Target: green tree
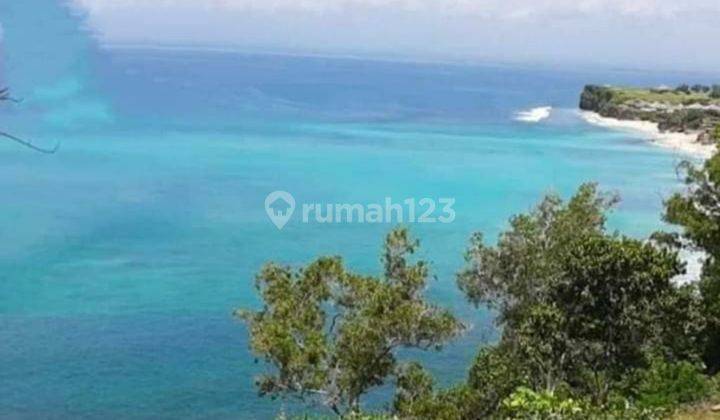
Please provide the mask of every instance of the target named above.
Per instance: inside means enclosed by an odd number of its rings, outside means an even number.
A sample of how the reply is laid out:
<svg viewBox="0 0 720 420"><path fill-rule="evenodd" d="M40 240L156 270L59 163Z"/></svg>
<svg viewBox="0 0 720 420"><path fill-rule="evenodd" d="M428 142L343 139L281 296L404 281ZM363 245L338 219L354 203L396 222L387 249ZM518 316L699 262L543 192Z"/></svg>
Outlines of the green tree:
<svg viewBox="0 0 720 420"><path fill-rule="evenodd" d="M496 412L502 401L519 387L529 385L529 372L526 366L518 356L509 339L492 346L483 348L478 353L470 368L468 376L467 385L472 392L472 401L476 401L476 412L480 413L482 417L487 417Z"/></svg>
<svg viewBox="0 0 720 420"><path fill-rule="evenodd" d="M691 249L702 251L705 255L699 286L703 303L703 314L707 322L705 333L705 362L712 373L720 371L720 154L716 154L699 167L688 162L682 163L681 168L685 174L684 182L687 187L686 192L675 194L666 203L665 218L668 222L678 225L682 228L682 237Z"/></svg>
<svg viewBox="0 0 720 420"><path fill-rule="evenodd" d="M711 134L712 139L718 142L720 142L720 124L717 124L712 131Z"/></svg>
<svg viewBox="0 0 720 420"><path fill-rule="evenodd" d="M686 404L696 402L708 397L712 391L711 380L700 372L697 366L686 361L671 363L659 359L653 361L649 368L638 371L639 381L634 391L634 398L639 406L645 408L674 408L681 404Z"/></svg>
<svg viewBox="0 0 720 420"><path fill-rule="evenodd" d="M362 396L372 388L381 385L398 370L397 351L402 348L437 349L463 330L463 326L450 312L429 304L423 295L428 276L428 266L423 261L412 263L408 260L419 245L405 229L395 229L387 237L383 253L384 275L379 278L355 274L348 271L339 257L321 258L303 269L297 270L271 263L265 266L257 277L257 286L265 306L260 311L237 311L249 326L252 351L273 366L273 371L259 378L257 383L261 394L279 397L295 396L303 400L319 400L339 415L360 412Z"/></svg>
<svg viewBox="0 0 720 420"><path fill-rule="evenodd" d="M710 95L711 98L720 99L720 85L716 85L713 85L711 90Z"/></svg>
<svg viewBox="0 0 720 420"><path fill-rule="evenodd" d="M671 330L663 326L666 305L678 292L670 280L682 272L681 265L674 252L657 248L652 244L615 236L594 236L582 241L571 253L564 267L565 272L552 294L553 300L566 320L565 330L570 342L568 355L573 361L566 378L572 383L579 383L586 388L596 402L605 402L614 383L633 370L645 365L650 352L670 353L672 358L674 348L662 348L662 345L676 338L665 333ZM680 349L684 355L693 349ZM688 329L696 323L690 322Z"/></svg>
<svg viewBox="0 0 720 420"><path fill-rule="evenodd" d="M485 414L483 405L478 405L478 400L475 393L465 385L459 385L446 390L435 391L435 380L418 363L412 363L405 366L399 371L394 402L393 406L395 414L401 418L414 419L455 420L473 418L478 418Z"/></svg>
<svg viewBox="0 0 720 420"><path fill-rule="evenodd" d="M556 283L564 262L579 238L603 232L606 219L605 212L613 207L618 201L617 196L599 196L595 184L586 184L581 187L573 198L566 205L559 196L551 194L545 197L531 213L514 216L510 220L510 229L501 234L496 247L485 246L482 233L473 234L466 256L466 266L458 276L458 285L473 304L485 304L498 311L498 323L514 325L533 305L547 303L550 290Z"/></svg>
<svg viewBox="0 0 720 420"><path fill-rule="evenodd" d="M682 84L675 89L676 91L682 93L689 94L691 93L691 89L689 85L685 84Z"/></svg>
<svg viewBox="0 0 720 420"><path fill-rule="evenodd" d="M699 321L689 315L668 321L667 313L682 314L688 301L683 291L673 285L671 279L684 271L675 251L654 244L607 233L605 227L605 214L617 201L616 197L599 195L594 184L585 184L567 204L555 195L547 196L533 212L511 218L509 230L501 234L495 247L484 246L481 235L474 236L467 254L467 266L458 276L459 286L473 303L487 305L498 311L498 321L503 330L501 344L511 355L511 363L524 366L529 388L551 393L559 387L568 385L578 392L590 395L596 403L605 403L614 384L631 371L645 366L651 353L659 353L668 358L681 358L693 353L693 339L677 340L678 329L691 336L697 332Z"/></svg>
<svg viewBox="0 0 720 420"><path fill-rule="evenodd" d="M496 415L500 409L502 402L518 388L524 386L529 382L525 366L512 349L501 343L481 349L472 365L466 382L443 390L436 390L433 378L418 365L407 366L398 377L396 394L394 404L395 414L401 418L452 420L490 418Z"/></svg>

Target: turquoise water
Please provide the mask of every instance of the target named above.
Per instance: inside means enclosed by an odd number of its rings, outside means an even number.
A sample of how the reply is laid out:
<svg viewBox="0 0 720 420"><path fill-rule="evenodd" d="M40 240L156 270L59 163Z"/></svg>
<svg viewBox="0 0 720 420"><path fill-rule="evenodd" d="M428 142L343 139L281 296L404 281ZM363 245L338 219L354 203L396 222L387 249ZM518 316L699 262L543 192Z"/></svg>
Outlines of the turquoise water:
<svg viewBox="0 0 720 420"><path fill-rule="evenodd" d="M456 311L474 329L439 353L410 353L434 371L445 385L462 379L478 347L495 339L491 315L467 305L455 286L454 273L462 267L462 253L472 231L483 231L492 241L512 214L528 210L546 191L570 194L582 181L597 180L604 190L620 192L624 200L611 218L611 226L639 238L662 226L659 217L662 199L679 186L673 169L682 157L627 134L610 132L584 124L574 111L582 85L591 82L653 84L695 81L693 75L611 71L549 70L502 66L459 66L201 52L118 49L94 52L83 69L82 89L63 83L53 99L24 90L30 100L17 107L3 106L0 119L8 131L62 147L55 156L38 155L9 142L0 143L0 336L0 417L84 418L273 418L279 405L256 397L252 377L263 369L248 352L246 328L231 318L233 308L258 306L252 279L265 260L301 265L322 254L341 254L355 271L377 273L381 240L391 224L302 224L297 216L280 232L268 219L263 205L267 193L278 190L290 191L298 202L379 204L386 198L454 197L457 217L454 223L410 226L422 243L421 257L430 260L437 277L427 291L435 301ZM534 125L513 120L514 113L546 104L555 107L550 118ZM385 400L381 392L371 399L381 406Z"/></svg>

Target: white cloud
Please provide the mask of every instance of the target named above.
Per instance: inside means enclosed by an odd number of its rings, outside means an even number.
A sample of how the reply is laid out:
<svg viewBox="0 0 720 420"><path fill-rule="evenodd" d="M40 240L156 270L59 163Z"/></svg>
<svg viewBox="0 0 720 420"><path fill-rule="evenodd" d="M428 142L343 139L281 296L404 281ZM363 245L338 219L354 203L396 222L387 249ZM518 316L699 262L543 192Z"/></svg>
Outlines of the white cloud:
<svg viewBox="0 0 720 420"><path fill-rule="evenodd" d="M91 23L105 41L119 43L217 44L262 49L328 52L422 55L430 57L479 58L517 60L571 61L606 60L609 64L653 67L659 65L707 68L720 65L720 56L707 52L717 50L717 41L720 37L720 0L287 0L70 0L87 10Z"/></svg>
<svg viewBox="0 0 720 420"><path fill-rule="evenodd" d="M499 19L512 18L519 16L529 17L602 15L607 16L634 16L654 18L660 17L669 18L690 12L701 11L712 13L720 13L720 3L716 0L688 0L684 1L672 0L206 0L202 1L192 0L74 0L93 13L105 13L129 8L154 9L178 7L202 10L233 11L258 11L278 13L290 12L335 13L351 10L404 12L418 12L473 15Z"/></svg>

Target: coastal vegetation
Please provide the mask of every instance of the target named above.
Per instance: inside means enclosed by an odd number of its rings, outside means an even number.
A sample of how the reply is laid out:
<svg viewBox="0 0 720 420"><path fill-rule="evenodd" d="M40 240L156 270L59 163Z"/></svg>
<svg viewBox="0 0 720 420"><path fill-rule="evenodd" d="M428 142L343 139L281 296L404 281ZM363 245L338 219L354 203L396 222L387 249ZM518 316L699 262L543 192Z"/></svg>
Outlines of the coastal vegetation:
<svg viewBox="0 0 720 420"><path fill-rule="evenodd" d="M259 393L283 398L289 396L321 402L338 415L360 412L361 397L374 387L380 386L402 369L397 361L397 351L402 348L440 349L442 345L462 331L464 327L450 312L427 303L423 295L429 273L427 263L409 261L419 245L405 229L396 229L387 236L383 252L384 274L378 278L356 274L347 270L339 257L321 258L300 271L268 263L258 276L256 284L265 304L261 311L238 311L237 315L247 321L251 334L252 351L277 367L276 372L258 379Z"/></svg>
<svg viewBox="0 0 720 420"><path fill-rule="evenodd" d="M697 135L697 140L702 143L709 144L715 141L715 131L720 123L720 85L709 86L699 85L692 86L682 85L674 89L664 87L649 89L588 85L584 89L581 95L580 104L581 109L595 112L605 117L627 120L638 120L656 122L661 131L693 133Z"/></svg>
<svg viewBox="0 0 720 420"><path fill-rule="evenodd" d="M698 166L685 161L680 167L685 188L666 200L663 218L677 228L671 232L658 232L643 240L608 231L606 220L620 198L603 192L593 183L583 184L568 201L553 193L546 196L529 212L513 216L494 244L489 244L482 232L471 235L463 268L457 273L457 286L478 310L491 310L501 334L496 344L480 345L463 381L447 388L439 387L432 375L400 349L411 348L440 351L444 345L466 329L453 312L431 304L423 294L429 274L427 263L412 260L419 243L402 227L390 232L383 247L383 275L374 277L350 273L339 257L321 258L300 271L270 263L259 273L256 284L264 304L260 310L236 312L248 324L253 352L269 366L268 374L256 380L260 394L321 404L344 418L469 419L494 418L533 419L614 419L697 418L720 410L720 302L720 153ZM629 92L589 86L583 95L584 104L598 110L624 103ZM360 400L370 389L392 384L393 403L382 412L369 415ZM677 278L687 271L679 253L687 251L703 253L701 276L683 284ZM694 86L665 93L641 92L637 95L701 96L708 98L713 88Z"/></svg>

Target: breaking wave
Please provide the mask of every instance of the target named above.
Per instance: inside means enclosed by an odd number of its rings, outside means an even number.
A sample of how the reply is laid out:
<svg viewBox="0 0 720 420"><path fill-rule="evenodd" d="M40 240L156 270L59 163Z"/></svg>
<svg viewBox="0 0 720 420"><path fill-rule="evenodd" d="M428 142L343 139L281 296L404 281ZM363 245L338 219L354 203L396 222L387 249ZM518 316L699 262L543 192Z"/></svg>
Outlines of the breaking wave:
<svg viewBox="0 0 720 420"><path fill-rule="evenodd" d="M515 120L518 121L532 123L536 123L548 118L551 114L553 108L549 106L542 107L533 108L529 110L517 112L515 115Z"/></svg>

